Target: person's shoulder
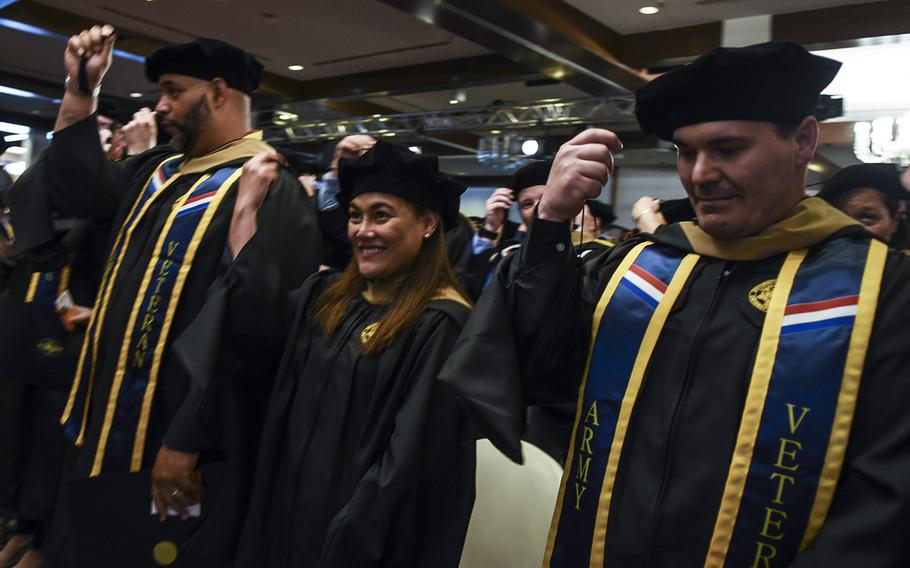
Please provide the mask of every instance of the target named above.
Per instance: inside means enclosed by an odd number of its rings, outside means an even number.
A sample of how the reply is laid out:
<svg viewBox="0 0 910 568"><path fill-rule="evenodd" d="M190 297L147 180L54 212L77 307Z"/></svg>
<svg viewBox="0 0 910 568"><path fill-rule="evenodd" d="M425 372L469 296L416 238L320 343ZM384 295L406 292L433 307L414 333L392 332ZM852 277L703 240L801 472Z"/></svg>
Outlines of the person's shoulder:
<svg viewBox="0 0 910 568"><path fill-rule="evenodd" d="M447 287L440 290L428 303L423 315L428 319L438 319L447 320L460 328L462 327L471 313L473 306L458 289Z"/></svg>

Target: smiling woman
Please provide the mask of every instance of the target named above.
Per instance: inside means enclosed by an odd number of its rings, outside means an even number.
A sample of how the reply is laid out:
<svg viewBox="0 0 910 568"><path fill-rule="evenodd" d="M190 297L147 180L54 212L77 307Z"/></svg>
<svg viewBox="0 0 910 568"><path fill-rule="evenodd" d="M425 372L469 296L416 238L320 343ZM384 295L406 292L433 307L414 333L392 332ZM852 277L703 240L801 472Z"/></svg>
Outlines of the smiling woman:
<svg viewBox="0 0 910 568"><path fill-rule="evenodd" d="M358 159L341 159L339 200L351 214L348 229L355 256L345 271L316 274L289 296L277 292L274 266L255 235L255 208L267 190L274 161L263 157L249 173L261 167L265 173L250 176L238 194L230 243L237 256L227 276L212 293L207 313L177 348L190 369L210 368L212 372L196 371L201 406L230 374L218 370L218 363L236 352L243 360L246 376L276 376L261 440L251 503L240 540L236 566L457 566L474 498L474 444L464 415L453 394L436 379L470 310L459 289L445 255L444 230L455 225L462 185L439 173L437 159L379 142ZM226 326L213 324L212 317L223 317Z"/></svg>

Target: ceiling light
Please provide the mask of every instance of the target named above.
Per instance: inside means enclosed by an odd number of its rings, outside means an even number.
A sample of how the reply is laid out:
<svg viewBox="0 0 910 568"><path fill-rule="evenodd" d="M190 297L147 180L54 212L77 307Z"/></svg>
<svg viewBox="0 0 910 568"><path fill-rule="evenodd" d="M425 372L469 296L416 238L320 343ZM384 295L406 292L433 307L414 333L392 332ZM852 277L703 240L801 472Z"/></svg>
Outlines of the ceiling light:
<svg viewBox="0 0 910 568"><path fill-rule="evenodd" d="M300 71L304 70L304 66L298 64L288 65L288 70L293 71Z"/></svg>
<svg viewBox="0 0 910 568"><path fill-rule="evenodd" d="M143 94L139 92L133 92L128 95L132 98L142 98Z"/></svg>
<svg viewBox="0 0 910 568"><path fill-rule="evenodd" d="M465 102L467 97L465 89L458 89L453 92L451 98L450 96L449 104L457 104Z"/></svg>
<svg viewBox="0 0 910 568"><path fill-rule="evenodd" d="M644 6L639 8L639 12L644 15L652 15L657 14L660 10L660 8L656 6Z"/></svg>
<svg viewBox="0 0 910 568"><path fill-rule="evenodd" d="M20 133L18 134L10 134L3 137L4 142L17 142L26 140L29 138L29 134L25 133Z"/></svg>
<svg viewBox="0 0 910 568"><path fill-rule="evenodd" d="M413 145L408 147L409 150L417 154L421 154L422 152L421 146Z"/></svg>
<svg viewBox="0 0 910 568"><path fill-rule="evenodd" d="M540 143L535 139L527 139L522 142L521 146L521 150L523 154L527 156L531 156L537 154L540 149Z"/></svg>
<svg viewBox="0 0 910 568"><path fill-rule="evenodd" d="M21 146L14 146L6 148L6 152L15 155L24 155L27 151L27 149Z"/></svg>
<svg viewBox="0 0 910 568"><path fill-rule="evenodd" d="M5 132L16 134L26 134L30 133L31 129L27 126L6 122L0 122L0 131Z"/></svg>
<svg viewBox="0 0 910 568"><path fill-rule="evenodd" d="M492 130L491 129L490 134L495 135L497 135L501 133L501 131L499 130Z"/></svg>

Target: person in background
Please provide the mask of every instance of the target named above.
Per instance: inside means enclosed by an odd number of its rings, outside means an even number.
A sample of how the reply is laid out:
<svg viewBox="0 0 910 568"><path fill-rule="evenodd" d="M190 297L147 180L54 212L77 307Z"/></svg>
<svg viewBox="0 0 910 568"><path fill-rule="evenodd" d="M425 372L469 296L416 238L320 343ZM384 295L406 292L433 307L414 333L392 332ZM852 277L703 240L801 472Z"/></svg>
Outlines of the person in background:
<svg viewBox="0 0 910 568"><path fill-rule="evenodd" d="M552 161L543 160L532 162L519 168L513 175L508 188L498 188L486 201L486 213L483 225L473 237L472 246L473 253L467 262L462 282L470 298L475 301L479 297L500 260L514 251L526 235L527 225L544 189ZM512 205L517 203L522 222L518 225L508 220L508 213Z"/></svg>
<svg viewBox="0 0 910 568"><path fill-rule="evenodd" d="M901 183L899 170L894 163L852 165L842 169L827 181L817 195L862 224L871 232L896 249L905 249L910 245L907 241L906 203L910 198L910 192Z"/></svg>
<svg viewBox="0 0 910 568"><path fill-rule="evenodd" d="M270 190L266 182L239 194L230 236L233 265L203 311L208 316L194 323L176 347L182 358L201 372L195 378L209 390L225 379L214 364L198 364L200 358L215 363L228 344L249 364L262 369L258 376L276 375L259 452L251 506L239 544L236 566L343 568L368 566L457 567L474 497L474 437L451 391L441 387L436 377L470 310L446 258L444 230L458 223L458 204L465 187L439 172L437 159L379 141L358 159L340 159L338 201L349 212L348 233L355 255L344 272L323 271L310 278L301 289L285 295L275 285L276 259L257 242L256 207ZM214 320L228 322L227 329L211 324Z"/></svg>
<svg viewBox="0 0 910 568"><path fill-rule="evenodd" d="M586 239L603 239L604 234L616 219L616 217L611 206L598 200L588 200L582 212L577 215L573 223L576 227L576 230L584 234Z"/></svg>

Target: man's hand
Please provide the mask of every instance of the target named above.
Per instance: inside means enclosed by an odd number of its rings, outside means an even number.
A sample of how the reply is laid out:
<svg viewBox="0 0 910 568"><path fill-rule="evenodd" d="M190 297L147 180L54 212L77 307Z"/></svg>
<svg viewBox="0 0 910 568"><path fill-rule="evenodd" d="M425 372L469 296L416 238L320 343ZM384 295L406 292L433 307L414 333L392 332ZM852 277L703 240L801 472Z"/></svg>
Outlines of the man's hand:
<svg viewBox="0 0 910 568"><path fill-rule="evenodd" d="M133 115L133 119L121 128L125 137L127 148L127 155L138 155L153 147L157 144L157 125L155 119L155 112L145 106Z"/></svg>
<svg viewBox="0 0 910 568"><path fill-rule="evenodd" d="M301 185L304 189L310 198L316 198L316 188L315 184L316 180L316 176L311 174L303 174L298 176L298 180Z"/></svg>
<svg viewBox="0 0 910 568"><path fill-rule="evenodd" d="M333 159L330 167L332 172L337 176L339 162L341 158L356 159L375 145L376 139L368 135L352 135L344 138L336 145Z"/></svg>
<svg viewBox="0 0 910 568"><path fill-rule="evenodd" d="M562 145L556 156L548 179L546 188L538 206L538 217L549 221L564 221L572 219L581 211L588 199L597 199L612 173L613 167L613 152L621 151L622 145L616 134L610 131L601 129L589 129Z"/></svg>
<svg viewBox="0 0 910 568"><path fill-rule="evenodd" d="M186 520L188 516L187 508L192 505L201 502L203 491L200 475L195 470L198 459L198 453L188 453L176 451L162 445L157 455L151 476L152 482L152 496L158 510L160 521L166 520L168 508L172 507L179 512L182 519Z"/></svg>
<svg viewBox="0 0 910 568"><path fill-rule="evenodd" d="M239 181L237 199L235 205L235 213L239 210L258 210L265 198L271 185L278 177L279 166L283 163L284 159L275 152L260 152L246 162L242 168L242 174Z"/></svg>
<svg viewBox="0 0 910 568"><path fill-rule="evenodd" d="M228 236L229 245L234 259L257 231L257 213L268 192L271 185L278 177L279 166L285 162L285 158L274 152L261 152L246 162L243 166L238 186L238 191Z"/></svg>
<svg viewBox="0 0 910 568"><path fill-rule="evenodd" d="M73 305L60 312L60 318L65 328L68 332L72 332L78 327L83 327L87 325L91 318L93 310L88 307L77 305Z"/></svg>
<svg viewBox="0 0 910 568"><path fill-rule="evenodd" d="M510 209L514 201L513 196L513 190L509 188L497 188L486 201L486 210L484 222L484 229L491 232L497 232L504 223Z"/></svg>
<svg viewBox="0 0 910 568"><path fill-rule="evenodd" d="M114 30L112 26L106 24L102 26L94 26L70 37L67 44L64 55L64 66L67 74L70 79L70 88L74 93L78 84L80 61L83 57L87 58L85 73L88 87L91 91L100 85L112 62L112 53L115 40Z"/></svg>

